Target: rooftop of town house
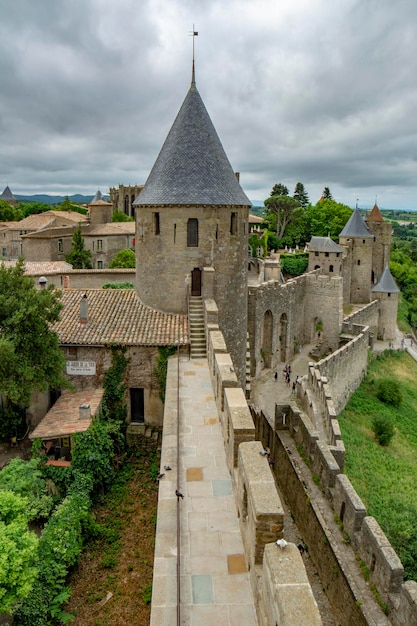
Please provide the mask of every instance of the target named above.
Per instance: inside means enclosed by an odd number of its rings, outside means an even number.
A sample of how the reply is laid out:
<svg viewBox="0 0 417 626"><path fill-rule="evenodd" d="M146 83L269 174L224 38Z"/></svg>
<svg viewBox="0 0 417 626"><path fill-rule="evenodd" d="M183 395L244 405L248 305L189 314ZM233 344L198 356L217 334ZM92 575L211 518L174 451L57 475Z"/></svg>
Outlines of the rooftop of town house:
<svg viewBox="0 0 417 626"><path fill-rule="evenodd" d="M134 221L130 221L126 222L111 222L105 223L86 226L82 225L82 232L83 236L95 236L102 235L100 236L117 235L134 235L136 225Z"/></svg>
<svg viewBox="0 0 417 626"><path fill-rule="evenodd" d="M335 243L331 238L327 237L321 237L313 236L310 241L308 245L308 251L311 252L317 251L318 252L323 252L342 253L343 251L342 247Z"/></svg>
<svg viewBox="0 0 417 626"><path fill-rule="evenodd" d="M60 320L51 327L57 332L61 345L106 345L117 344L129 346L145 345L150 346L175 345L184 345L188 343L188 321L186 315L164 313L145 306L141 301L136 290L132 289L64 289L61 293L61 300L64 306ZM80 302L85 295L88 305L87 323L80 323Z"/></svg>
<svg viewBox="0 0 417 626"><path fill-rule="evenodd" d="M242 190L195 84L194 68L193 70L191 86L145 184L143 189L134 202L134 206L190 205L251 206L251 202Z"/></svg>
<svg viewBox="0 0 417 626"><path fill-rule="evenodd" d="M248 220L249 224L261 224L265 223L265 219L256 215L250 214L249 213Z"/></svg>
<svg viewBox="0 0 417 626"><path fill-rule="evenodd" d="M85 215L77 212L48 210L42 213L30 215L22 220L13 223L8 227L11 229L15 229L20 231L27 230L36 230L50 226L59 218L73 224L83 223L87 219Z"/></svg>
<svg viewBox="0 0 417 626"><path fill-rule="evenodd" d="M99 412L104 392L103 387L91 390L86 390L75 392L66 392L58 398L58 399L38 425L29 436L30 439L54 439L71 435L78 432L83 432L87 430L91 424L91 418L87 417L80 418L80 406L84 404L90 405L91 417L97 416Z"/></svg>
<svg viewBox="0 0 417 626"><path fill-rule="evenodd" d="M72 270L72 265L64 261L41 261L37 262L31 261L25 261L24 264L25 271L25 275L37 275L39 274L44 275L68 272ZM2 261L2 262L6 268L15 267L17 261Z"/></svg>

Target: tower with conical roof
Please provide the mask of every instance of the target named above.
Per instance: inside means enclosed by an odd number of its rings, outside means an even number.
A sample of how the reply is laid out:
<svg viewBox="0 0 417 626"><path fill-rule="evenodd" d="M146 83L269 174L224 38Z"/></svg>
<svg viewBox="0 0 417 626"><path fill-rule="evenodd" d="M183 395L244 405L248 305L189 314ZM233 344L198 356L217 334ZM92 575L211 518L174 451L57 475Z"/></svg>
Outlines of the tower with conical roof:
<svg viewBox="0 0 417 626"><path fill-rule="evenodd" d="M14 206L18 205L18 200L16 199L9 186L7 184L1 195L0 196L0 200L2 200L6 201L9 205Z"/></svg>
<svg viewBox="0 0 417 626"><path fill-rule="evenodd" d="M137 288L141 300L149 306L166 312L187 313L187 292L215 299L219 312L219 322L240 381L243 386L245 377L247 319L247 227L250 202L240 186L196 86L193 62L192 80L189 90L142 191L135 200L137 232L136 241L137 271Z"/></svg>
<svg viewBox="0 0 417 626"><path fill-rule="evenodd" d="M386 266L377 284L372 289L372 298L379 300L378 334L378 338L384 340L391 340L395 338L397 323L398 300L400 291L395 282L389 270L388 263Z"/></svg>
<svg viewBox="0 0 417 626"><path fill-rule="evenodd" d="M339 244L346 249L343 261L343 295L344 303L365 303L370 302L372 281L372 258L374 237L368 229L357 207L349 219L339 236Z"/></svg>
<svg viewBox="0 0 417 626"><path fill-rule="evenodd" d="M390 250L392 238L392 224L384 219L376 202L373 208L366 220L366 225L374 238L372 258L372 284L376 284L380 280L385 268L390 261Z"/></svg>

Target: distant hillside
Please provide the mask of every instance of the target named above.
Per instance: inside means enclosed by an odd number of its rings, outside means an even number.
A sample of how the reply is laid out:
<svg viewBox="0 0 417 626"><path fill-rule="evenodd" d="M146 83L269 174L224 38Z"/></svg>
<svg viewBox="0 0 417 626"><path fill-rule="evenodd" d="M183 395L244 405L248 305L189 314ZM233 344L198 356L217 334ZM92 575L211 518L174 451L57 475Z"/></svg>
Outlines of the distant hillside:
<svg viewBox="0 0 417 626"><path fill-rule="evenodd" d="M65 200L66 196L50 195L44 194L28 195L24 195L14 194L15 198L20 201L27 202L39 202L52 205L59 205ZM74 194L69 196L68 196L70 201L76 203L83 204L87 204L91 202L95 195L86 196L79 194ZM104 195L103 195L104 199L108 201L109 197Z"/></svg>

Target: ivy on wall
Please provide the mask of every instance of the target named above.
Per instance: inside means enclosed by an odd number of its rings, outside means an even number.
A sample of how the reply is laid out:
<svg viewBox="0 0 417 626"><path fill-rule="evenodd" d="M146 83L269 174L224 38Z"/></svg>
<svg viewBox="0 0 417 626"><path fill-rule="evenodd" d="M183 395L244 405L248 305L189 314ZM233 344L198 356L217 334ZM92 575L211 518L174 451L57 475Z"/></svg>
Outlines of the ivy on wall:
<svg viewBox="0 0 417 626"><path fill-rule="evenodd" d="M158 347L158 355L155 367L153 371L155 377L157 382L159 392L159 396L163 403L165 400L165 395L167 372L168 361L169 357L175 353L178 347L172 345L170 346L162 346Z"/></svg>

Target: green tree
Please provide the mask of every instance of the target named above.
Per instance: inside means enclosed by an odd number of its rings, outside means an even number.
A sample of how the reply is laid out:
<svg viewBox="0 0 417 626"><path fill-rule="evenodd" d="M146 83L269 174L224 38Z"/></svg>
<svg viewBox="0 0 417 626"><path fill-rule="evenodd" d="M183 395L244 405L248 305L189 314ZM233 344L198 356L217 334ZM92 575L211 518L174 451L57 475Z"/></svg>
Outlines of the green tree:
<svg viewBox="0 0 417 626"><path fill-rule="evenodd" d="M330 199L321 199L314 205L309 205L306 210L306 217L311 235L316 236L329 236L336 240L352 213L350 207L336 202Z"/></svg>
<svg viewBox="0 0 417 626"><path fill-rule="evenodd" d="M322 193L322 198L325 199L333 199L333 197L328 186L325 186Z"/></svg>
<svg viewBox="0 0 417 626"><path fill-rule="evenodd" d="M125 222L134 221L134 218L127 215L122 211L118 210L117 210L113 212L112 217L112 222Z"/></svg>
<svg viewBox="0 0 417 626"><path fill-rule="evenodd" d="M81 229L81 224L79 224L77 228L74 232L72 236L72 247L70 252L65 256L65 260L69 263L72 264L74 269L92 269L91 255L91 251L85 248L84 240Z"/></svg>
<svg viewBox="0 0 417 626"><path fill-rule="evenodd" d="M8 268L0 264L0 392L5 400L4 406L19 405L27 407L33 391L46 389L48 385L53 388L69 386L64 376L65 358L59 347L58 335L50 329L50 324L58 320L62 305L58 293L51 284L44 290L37 290L32 278L24 275L24 260L20 258L14 267Z"/></svg>
<svg viewBox="0 0 417 626"><path fill-rule="evenodd" d="M110 263L108 268L135 268L136 264L136 257L134 252L130 249L124 249L117 252Z"/></svg>
<svg viewBox="0 0 417 626"><path fill-rule="evenodd" d="M36 579L38 571L36 565L38 541L36 534L28 530L27 499L10 491L0 490L0 613L11 613L17 603L28 595Z"/></svg>
<svg viewBox="0 0 417 626"><path fill-rule="evenodd" d="M269 223L270 230L275 230L276 236L281 239L283 236L288 225L289 225L296 214L296 210L300 208L299 202L295 199L283 194L284 195L273 195L264 202L267 209L266 214L266 218Z"/></svg>
<svg viewBox="0 0 417 626"><path fill-rule="evenodd" d="M113 282L109 281L109 282L104 283L102 287L104 289L135 289L135 287L133 283L127 281L123 282Z"/></svg>
<svg viewBox="0 0 417 626"><path fill-rule="evenodd" d="M64 211L72 211L73 209L72 204L68 196L66 196L60 206L60 209Z"/></svg>
<svg viewBox="0 0 417 626"><path fill-rule="evenodd" d="M287 187L283 184L282 183L278 183L273 186L270 196L281 195L287 196L289 192Z"/></svg>
<svg viewBox="0 0 417 626"><path fill-rule="evenodd" d="M19 202L19 208L22 212L25 218L30 215L42 213L51 210L52 206L45 203L39 202Z"/></svg>
<svg viewBox="0 0 417 626"><path fill-rule="evenodd" d="M24 217L23 213L19 208L13 207L4 200L0 200L0 221L6 222L9 221L20 221Z"/></svg>
<svg viewBox="0 0 417 626"><path fill-rule="evenodd" d="M308 205L309 201L309 199L308 194L302 182L297 182L294 192L293 197L299 202L300 206L304 208Z"/></svg>

